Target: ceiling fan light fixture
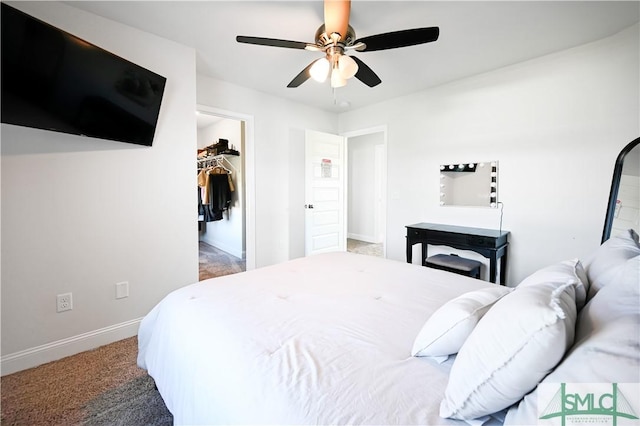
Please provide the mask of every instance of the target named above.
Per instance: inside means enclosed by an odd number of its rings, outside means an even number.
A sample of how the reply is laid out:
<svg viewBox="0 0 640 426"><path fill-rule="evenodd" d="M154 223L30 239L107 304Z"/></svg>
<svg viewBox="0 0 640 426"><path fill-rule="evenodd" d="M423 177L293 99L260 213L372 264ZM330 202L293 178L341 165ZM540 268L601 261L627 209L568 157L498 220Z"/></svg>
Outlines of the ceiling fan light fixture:
<svg viewBox="0 0 640 426"><path fill-rule="evenodd" d="M321 83L325 81L329 75L330 67L330 63L327 58L323 57L314 62L314 63L309 70L311 77L316 81Z"/></svg>
<svg viewBox="0 0 640 426"><path fill-rule="evenodd" d="M347 81L341 74L339 69L337 68L333 68L331 74L331 87L333 88L337 88L342 87L346 85Z"/></svg>
<svg viewBox="0 0 640 426"><path fill-rule="evenodd" d="M338 68L341 75L344 79L349 79L355 76L358 70L358 65L350 56L346 55L341 55L338 59Z"/></svg>
<svg viewBox="0 0 640 426"><path fill-rule="evenodd" d="M325 57L309 63L286 87L291 88L296 88L309 79L322 83L330 76L331 87L335 88L345 86L348 80L354 77L369 87L375 87L381 83L380 79L371 68L356 56L345 55L346 50L354 50L361 52L368 52L386 50L418 45L436 41L439 37L439 27L429 27L408 29L367 36L358 40L354 30L349 23L351 0L324 0L324 22L316 31L314 43L250 36L236 36L236 41L240 43L295 49L302 49L317 52L323 52Z"/></svg>

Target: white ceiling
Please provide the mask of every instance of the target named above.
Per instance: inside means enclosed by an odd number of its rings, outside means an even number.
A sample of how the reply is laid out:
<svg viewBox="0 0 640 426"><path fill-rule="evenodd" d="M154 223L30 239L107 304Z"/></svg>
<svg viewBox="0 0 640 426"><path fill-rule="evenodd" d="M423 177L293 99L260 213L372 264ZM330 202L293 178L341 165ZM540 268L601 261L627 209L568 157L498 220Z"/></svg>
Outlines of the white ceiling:
<svg viewBox="0 0 640 426"><path fill-rule="evenodd" d="M197 73L330 111L340 111L359 107L523 61L606 37L638 22L640 18L640 1L564 1L369 1L353 0L350 21L358 37L411 28L435 26L440 27L440 39L434 43L391 50L355 54L374 70L383 83L371 89L355 79L350 80L345 88L332 90L327 82L321 84L310 80L298 88L292 89L285 87L304 67L321 56L318 52L241 44L235 41L235 35L259 36L314 43L315 30L323 23L323 1L124 1L72 1L67 4L195 48L197 55Z"/></svg>

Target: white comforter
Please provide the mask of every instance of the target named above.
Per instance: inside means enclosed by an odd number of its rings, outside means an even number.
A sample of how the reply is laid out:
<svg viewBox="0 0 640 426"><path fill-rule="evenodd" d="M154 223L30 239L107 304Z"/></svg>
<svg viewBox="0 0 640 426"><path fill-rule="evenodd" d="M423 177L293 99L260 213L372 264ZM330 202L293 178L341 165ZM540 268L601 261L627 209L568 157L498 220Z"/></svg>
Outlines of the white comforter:
<svg viewBox="0 0 640 426"><path fill-rule="evenodd" d="M446 386L451 360L441 364L426 358L413 358L410 353L414 339L427 318L443 303L465 292L493 284L401 262L347 253L330 253L300 259L239 274L212 279L188 286L171 293L146 316L140 325L138 364L152 376L176 424L453 424L458 422L438 417L438 409Z"/></svg>

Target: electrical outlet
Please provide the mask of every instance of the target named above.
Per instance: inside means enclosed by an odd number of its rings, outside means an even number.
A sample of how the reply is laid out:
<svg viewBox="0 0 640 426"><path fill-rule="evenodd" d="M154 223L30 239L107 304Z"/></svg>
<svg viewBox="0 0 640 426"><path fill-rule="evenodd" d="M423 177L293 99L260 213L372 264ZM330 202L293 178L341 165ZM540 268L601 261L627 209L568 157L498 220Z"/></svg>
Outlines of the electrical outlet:
<svg viewBox="0 0 640 426"><path fill-rule="evenodd" d="M116 284L116 299L118 299L125 298L129 296L129 283L127 282L121 282Z"/></svg>
<svg viewBox="0 0 640 426"><path fill-rule="evenodd" d="M66 294L61 294L57 295L57 312L59 313L65 311L72 310L73 308L72 293L64 293Z"/></svg>

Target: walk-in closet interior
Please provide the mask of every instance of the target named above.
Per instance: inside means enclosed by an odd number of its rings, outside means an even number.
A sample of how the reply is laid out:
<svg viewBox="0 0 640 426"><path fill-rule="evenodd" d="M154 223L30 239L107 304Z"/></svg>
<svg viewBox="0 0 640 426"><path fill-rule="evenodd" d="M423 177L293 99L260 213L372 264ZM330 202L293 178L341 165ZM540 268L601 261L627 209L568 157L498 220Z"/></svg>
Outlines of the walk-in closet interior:
<svg viewBox="0 0 640 426"><path fill-rule="evenodd" d="M244 170L243 152L244 144L244 122L237 120L216 116L199 110L197 114L197 128L198 144L194 159L197 163L198 225L199 259L199 280L246 271L245 254L246 250L245 235L246 230Z"/></svg>

